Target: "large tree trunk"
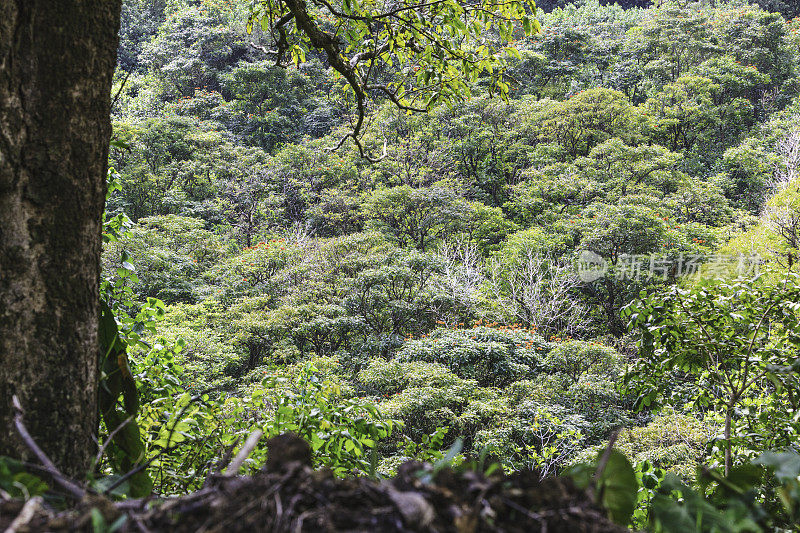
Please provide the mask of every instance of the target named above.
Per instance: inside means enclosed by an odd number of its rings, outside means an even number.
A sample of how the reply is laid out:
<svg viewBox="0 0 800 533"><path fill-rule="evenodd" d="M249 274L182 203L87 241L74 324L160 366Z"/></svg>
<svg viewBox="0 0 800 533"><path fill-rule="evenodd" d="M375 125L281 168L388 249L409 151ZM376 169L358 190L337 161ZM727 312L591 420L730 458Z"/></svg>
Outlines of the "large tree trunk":
<svg viewBox="0 0 800 533"><path fill-rule="evenodd" d="M94 446L92 437L96 430L98 290L100 270L101 227L110 125L110 88L115 65L121 0L0 0L0 454L26 458L31 456L12 428L11 396L17 394L25 411L25 423L35 440L66 474L79 477L86 473Z"/></svg>

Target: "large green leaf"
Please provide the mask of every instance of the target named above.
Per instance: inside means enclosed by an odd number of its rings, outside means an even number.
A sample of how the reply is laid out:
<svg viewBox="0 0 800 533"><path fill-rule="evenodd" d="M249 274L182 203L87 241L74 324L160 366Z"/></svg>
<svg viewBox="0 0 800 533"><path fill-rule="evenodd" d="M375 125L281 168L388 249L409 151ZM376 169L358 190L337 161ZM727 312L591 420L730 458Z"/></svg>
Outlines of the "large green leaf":
<svg viewBox="0 0 800 533"><path fill-rule="evenodd" d="M631 464L624 454L612 449L604 469L597 480L598 497L599 501L608 512L611 519L622 525L628 525L637 501L638 484L635 473Z"/></svg>
<svg viewBox="0 0 800 533"><path fill-rule="evenodd" d="M780 482L796 481L800 475L800 454L793 452L778 452L768 451L763 453L753 461L756 464L774 468L776 476Z"/></svg>

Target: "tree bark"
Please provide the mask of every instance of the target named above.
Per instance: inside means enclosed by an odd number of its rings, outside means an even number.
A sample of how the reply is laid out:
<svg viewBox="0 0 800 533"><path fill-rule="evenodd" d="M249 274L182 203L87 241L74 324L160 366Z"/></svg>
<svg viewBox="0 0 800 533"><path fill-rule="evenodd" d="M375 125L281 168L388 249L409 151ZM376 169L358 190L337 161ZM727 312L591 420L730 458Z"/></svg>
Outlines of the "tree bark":
<svg viewBox="0 0 800 533"><path fill-rule="evenodd" d="M726 477L730 474L730 470L732 465L732 456L731 433L731 426L733 411L733 403L729 403L726 409L725 423L724 428L724 438L725 442L724 457L724 474Z"/></svg>
<svg viewBox="0 0 800 533"><path fill-rule="evenodd" d="M93 451L97 420L96 408L101 220L104 203L110 122L110 86L115 66L121 1L115 0L0 0L0 454L29 460L30 454L12 427L11 396L17 394L25 411L25 423L34 439L64 473L79 478L85 476Z"/></svg>

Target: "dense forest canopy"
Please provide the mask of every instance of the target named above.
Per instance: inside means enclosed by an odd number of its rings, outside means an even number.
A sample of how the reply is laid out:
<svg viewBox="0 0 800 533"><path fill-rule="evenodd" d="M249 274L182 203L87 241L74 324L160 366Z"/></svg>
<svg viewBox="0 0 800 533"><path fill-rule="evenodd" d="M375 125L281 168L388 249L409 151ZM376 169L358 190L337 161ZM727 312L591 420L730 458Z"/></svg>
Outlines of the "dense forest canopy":
<svg viewBox="0 0 800 533"><path fill-rule="evenodd" d="M269 436L292 431L311 443L315 463L342 475L393 475L404 460L495 460L506 472L535 468L546 478L594 461L610 439L634 466L640 490L620 523L675 532L705 513L701 531L795 527L800 499L795 455L800 437L800 281L797 277L800 246L800 9L789 0L542 1L520 24L482 29L479 37L440 25L430 32L459 40L450 57L406 41L409 53L357 74L369 82L356 87L323 45L270 52L281 25L256 23L268 3L248 5L230 0L124 0L113 95L113 134L104 230L101 339L118 359L104 363L100 397L105 436L132 415L138 423L108 438L108 458L98 470L122 473L150 461L125 481L129 495L183 493L201 487L206 471L258 426ZM345 16L375 2L313 3L309 11L318 27L354 42ZM482 58L482 47L501 54L461 77L434 77L456 57ZM427 87L421 113L403 96L408 78ZM263 465L267 449L259 444L244 465L253 471ZM751 475L754 462L781 472L777 481L762 473ZM346 65L361 65L356 48Z"/></svg>

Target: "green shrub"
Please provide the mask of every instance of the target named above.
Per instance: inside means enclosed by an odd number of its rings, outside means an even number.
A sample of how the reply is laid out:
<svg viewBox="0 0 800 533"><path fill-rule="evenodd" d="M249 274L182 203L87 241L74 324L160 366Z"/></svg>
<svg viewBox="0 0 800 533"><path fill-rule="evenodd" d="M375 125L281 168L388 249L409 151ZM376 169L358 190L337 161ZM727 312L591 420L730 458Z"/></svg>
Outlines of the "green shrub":
<svg viewBox="0 0 800 533"><path fill-rule="evenodd" d="M512 383L506 390L512 402L516 404L526 400L533 399L540 401L546 401L552 398L554 390L560 390L559 386L555 388L549 383L552 377L545 375L539 375L534 379L522 380Z"/></svg>
<svg viewBox="0 0 800 533"><path fill-rule="evenodd" d="M622 358L614 349L595 342L591 342L575 340L571 340L566 342L559 344L547 354L543 361L543 367L545 371L563 376L571 383L577 383L584 374L610 374L621 371Z"/></svg>
<svg viewBox="0 0 800 533"><path fill-rule="evenodd" d="M558 408L541 404L537 402L525 402L512 419L501 426L482 430L476 433L474 446L475 450L484 450L498 459L507 470L538 468L543 476L550 475L582 447L583 437L580 429L585 426L581 419Z"/></svg>
<svg viewBox="0 0 800 533"><path fill-rule="evenodd" d="M371 467L369 451L375 448L379 440L389 437L394 429L402 427L403 423L383 417L375 404L362 398L351 398L343 397L341 388L334 380L322 379L315 364L310 362L300 367L296 377L290 378L274 375L269 376L263 381L264 389L255 393L254 398L263 393L272 409L270 418L264 426L266 435L273 436L288 432L296 433L307 440L311 446L318 464L329 467L336 473L342 475L355 471L370 472ZM322 363L334 363L323 359Z"/></svg>
<svg viewBox="0 0 800 533"><path fill-rule="evenodd" d="M671 409L665 409L646 425L622 430L614 446L625 454L633 463L647 461L656 467L671 471L687 481L693 481L696 469L705 456L706 445L717 434L719 427L690 415L680 413ZM604 447L600 445L584 451L576 458L576 462L585 461L593 456Z"/></svg>
<svg viewBox="0 0 800 533"><path fill-rule="evenodd" d="M253 372L245 378L246 388L239 396L191 394L192 385L182 385L182 368L173 362L173 355L169 349L154 350L136 363L142 369L135 376L145 401L137 421L143 436L147 459L152 461L150 470L156 490L162 494L182 493L200 486L207 470L225 454L226 449L243 440L257 428L266 433L245 463L245 470L260 468L266 460L268 438L286 432L296 433L311 443L315 465L328 467L341 476L356 471L363 473L373 471L371 450L403 425L383 416L374 403L365 398L357 398L338 373L341 369L337 358L315 358L308 362L287 367L280 372L261 370Z"/></svg>
<svg viewBox="0 0 800 533"><path fill-rule="evenodd" d="M508 399L495 389L479 387L474 380L464 380L450 373L445 374L442 367L431 365L435 375L429 380L412 378L410 387L390 395L379 404L381 412L388 418L401 420L406 424L403 434L415 441L443 427L449 427L451 440L460 436L463 440L468 451L476 433L482 429L502 424L509 410Z"/></svg>
<svg viewBox="0 0 800 533"><path fill-rule="evenodd" d="M178 357L184 369L183 377L187 383L191 383L199 390L214 387L228 388L233 384L229 371L230 367L238 367L240 357L226 327L222 327L223 323L223 311L219 305L211 299L198 304L175 304L167 307L164 317L157 325L158 336L163 338L161 345L172 346L181 341L184 345Z"/></svg>
<svg viewBox="0 0 800 533"><path fill-rule="evenodd" d="M222 245L218 236L205 229L205 222L199 219L174 215L141 218L137 224L122 232L121 239L115 242L107 242L104 247L103 266L106 275L110 277L122 267L131 262L136 265L137 275L130 277L130 285L135 295L140 299L151 297L159 298L168 303L183 302L194 303L207 296L210 288L202 277L203 272L222 256Z"/></svg>
<svg viewBox="0 0 800 533"><path fill-rule="evenodd" d="M505 386L515 381L533 376L538 368L541 358L551 346L538 335L529 331L509 329L505 330L482 326L469 329L452 329L438 328L419 339L407 341L396 355L397 360L402 362L415 361L435 362L444 365L457 375L465 379L474 379L482 386Z"/></svg>
<svg viewBox="0 0 800 533"><path fill-rule="evenodd" d="M265 313L265 320L273 342L286 341L295 347L297 352L302 356L312 355L329 356L351 347L355 336L364 328L360 319L348 315L343 307L336 305L303 304L298 306L285 305Z"/></svg>
<svg viewBox="0 0 800 533"><path fill-rule="evenodd" d="M380 358L376 358L371 360L367 366L358 373L358 381L368 392L383 396L397 394L408 387L422 387L426 386L443 388L460 385L464 381L454 374L446 367L440 364L419 361L411 362L401 362L397 359L389 361Z"/></svg>
<svg viewBox="0 0 800 533"><path fill-rule="evenodd" d="M456 385L445 387L422 386L408 388L391 396L380 404L380 410L387 417L403 420L407 428L404 433L413 439L432 432L441 427L446 426L455 427L458 416L468 404L478 385L473 381L463 380Z"/></svg>

